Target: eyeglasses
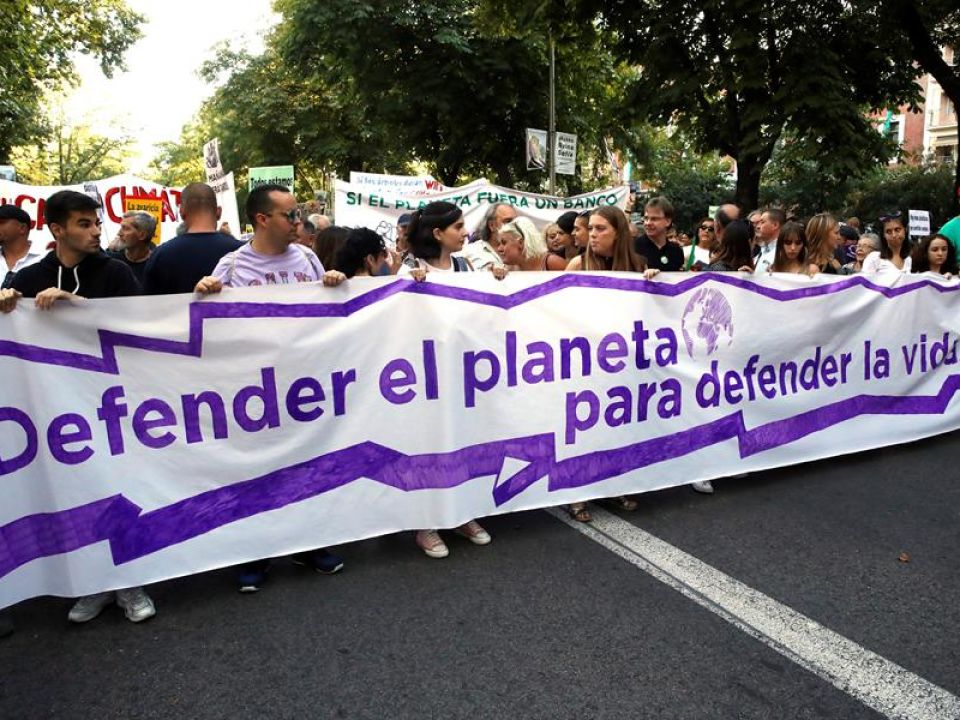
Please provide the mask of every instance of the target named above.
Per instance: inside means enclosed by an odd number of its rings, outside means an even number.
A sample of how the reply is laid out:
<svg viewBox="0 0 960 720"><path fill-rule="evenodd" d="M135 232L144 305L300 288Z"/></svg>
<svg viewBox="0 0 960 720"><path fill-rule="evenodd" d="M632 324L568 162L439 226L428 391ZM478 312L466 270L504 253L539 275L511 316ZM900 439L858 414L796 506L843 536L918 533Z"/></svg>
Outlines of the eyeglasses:
<svg viewBox="0 0 960 720"><path fill-rule="evenodd" d="M300 208L295 208L285 212L278 211L274 211L264 214L268 216L278 214L286 218L289 223L294 224L300 221L302 216Z"/></svg>
<svg viewBox="0 0 960 720"><path fill-rule="evenodd" d="M715 230L714 226L708 225L701 225L700 224L699 229L703 231L714 232Z"/></svg>

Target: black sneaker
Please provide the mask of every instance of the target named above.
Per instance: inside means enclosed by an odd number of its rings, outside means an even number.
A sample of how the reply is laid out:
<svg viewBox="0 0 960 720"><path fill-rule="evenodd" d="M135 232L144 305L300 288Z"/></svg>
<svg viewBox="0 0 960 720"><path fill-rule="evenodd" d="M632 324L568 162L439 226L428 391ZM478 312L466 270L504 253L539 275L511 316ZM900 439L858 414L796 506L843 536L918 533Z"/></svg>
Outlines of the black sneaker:
<svg viewBox="0 0 960 720"><path fill-rule="evenodd" d="M294 564L311 568L320 574L331 575L337 573L344 567L344 562L342 558L329 552L324 549L298 553L290 557Z"/></svg>
<svg viewBox="0 0 960 720"><path fill-rule="evenodd" d="M257 592L266 580L269 567L269 561L263 560L241 566L238 578L239 592L244 593L252 593Z"/></svg>

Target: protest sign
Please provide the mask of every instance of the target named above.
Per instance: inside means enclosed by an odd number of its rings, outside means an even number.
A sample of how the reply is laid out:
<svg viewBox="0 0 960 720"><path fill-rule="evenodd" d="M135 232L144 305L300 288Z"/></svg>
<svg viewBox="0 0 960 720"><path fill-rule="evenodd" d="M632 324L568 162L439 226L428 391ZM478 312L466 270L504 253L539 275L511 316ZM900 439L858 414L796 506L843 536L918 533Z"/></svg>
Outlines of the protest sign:
<svg viewBox="0 0 960 720"><path fill-rule="evenodd" d="M249 169L248 184L248 189L252 191L256 187L267 184L277 184L288 188L292 194L294 191L294 166L290 165L286 166L281 166L259 167Z"/></svg>
<svg viewBox="0 0 960 720"><path fill-rule="evenodd" d="M500 284L488 273L431 273L423 284L396 278L355 278L334 289L317 284L236 289L200 300L187 295L96 300L41 313L25 302L0 320L0 375L28 380L0 385L0 607L37 595L83 595L403 530L455 527L471 518L651 490L906 442L960 427L956 316L960 305L957 282L912 276L834 278L778 275L754 279L731 273L669 274L648 282L635 274L513 273ZM858 328L855 334L834 332L839 324Z"/></svg>
<svg viewBox="0 0 960 720"><path fill-rule="evenodd" d="M527 170L544 170L546 167L546 159L545 155L548 145L547 132L543 130L527 128L525 144L526 164Z"/></svg>
<svg viewBox="0 0 960 720"><path fill-rule="evenodd" d="M559 174L565 174L572 175L576 174L577 136L578 135L558 132L555 135L555 145L554 149L555 155L555 172Z"/></svg>
<svg viewBox="0 0 960 720"><path fill-rule="evenodd" d="M219 143L218 139L213 139L204 145L203 151L204 165L207 180L207 184L211 186L218 194L227 191L227 186L225 180L225 173L223 169L219 151Z"/></svg>
<svg viewBox="0 0 960 720"><path fill-rule="evenodd" d="M540 228L553 221L566 210L585 210L610 205L625 208L630 189L625 185L566 198L529 193L493 185L485 180L479 180L468 185L452 188L423 197L415 194L400 194L384 191L371 192L364 188L337 180L335 187L335 214L339 225L350 227L367 227L376 231L388 241L393 242L396 222L400 215L417 209L432 201L443 200L456 204L463 210L466 227L469 233L477 230L491 204L506 203L515 207L519 214L530 218Z"/></svg>
<svg viewBox="0 0 960 720"><path fill-rule="evenodd" d="M931 232L931 228L930 215L929 211L923 210L909 210L909 235L914 238L930 236Z"/></svg>
<svg viewBox="0 0 960 720"><path fill-rule="evenodd" d="M20 207L31 216L30 240L38 247L45 247L52 239L43 219L43 211L47 197L60 190L68 189L100 195L103 209L101 243L106 248L110 238L114 237L119 227L127 198L158 198L162 204L161 241L165 241L175 236L177 227L181 221L179 208L181 188L166 187L130 174L123 174L78 185L58 186L33 186L0 180L0 204L9 203ZM222 181L223 191L217 193L217 201L221 211L221 220L229 223L235 233L240 227L233 174L227 172Z"/></svg>
<svg viewBox="0 0 960 720"><path fill-rule="evenodd" d="M430 175L417 176L395 175L350 171L349 180L351 184L364 187L369 192L389 191L404 194L410 194L424 196L449 189Z"/></svg>
<svg viewBox="0 0 960 720"><path fill-rule="evenodd" d="M151 241L156 244L160 242L160 234L163 217L163 204L161 199L145 197L141 198L133 197L127 197L123 199L123 207L125 213L135 211L144 212L154 217L157 223Z"/></svg>

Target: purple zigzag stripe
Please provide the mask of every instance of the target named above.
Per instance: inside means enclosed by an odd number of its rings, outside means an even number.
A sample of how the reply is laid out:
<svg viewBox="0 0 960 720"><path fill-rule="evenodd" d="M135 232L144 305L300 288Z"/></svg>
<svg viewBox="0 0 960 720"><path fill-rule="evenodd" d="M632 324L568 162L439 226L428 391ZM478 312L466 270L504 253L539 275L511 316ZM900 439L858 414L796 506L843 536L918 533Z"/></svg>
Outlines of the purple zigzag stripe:
<svg viewBox="0 0 960 720"><path fill-rule="evenodd" d="M745 428L741 410L711 422L663 437L556 461L554 435L544 434L479 444L451 452L409 456L373 442L362 443L248 480L212 490L142 515L140 508L119 495L72 509L21 518L0 529L0 578L33 559L67 552L109 539L115 564L121 564L191 539L233 522L311 498L365 477L405 492L456 487L476 478L497 475L508 457L526 461L528 465L492 489L498 507L515 498L541 478L547 476L549 492L583 487L736 438L743 458L781 446L860 415L943 414L960 385L960 375L950 375L936 395L911 397L861 395L749 430Z"/></svg>
<svg viewBox="0 0 960 720"><path fill-rule="evenodd" d="M294 303L212 302L192 303L189 309L189 339L185 342L100 330L101 357L8 341L0 341L0 354L30 362L70 367L75 369L117 375L119 371L116 355L117 348L124 347L160 353L202 357L203 323L208 319L246 319L270 317L303 318L348 317L391 296L403 293L426 295L490 306L508 310L565 289L575 287L618 290L667 297L679 296L708 282L728 285L782 302L839 293L854 287L864 287L889 299L930 286L942 293L959 291L960 286L944 286L927 279L900 288L889 288L872 283L863 276L854 276L846 280L804 288L781 290L757 285L747 279L722 273L700 273L672 285L620 275L599 275L579 273L563 273L552 279L509 295L500 295L466 288L416 282L402 279L342 303Z"/></svg>
<svg viewBox="0 0 960 720"><path fill-rule="evenodd" d="M509 456L530 463L492 490L498 504L503 504L549 473L554 461L554 436L547 434L485 443L446 453L434 453L410 456L368 441L244 481L221 487L146 513L122 496L115 496L67 510L24 517L0 528L0 578L33 559L69 552L108 539L115 564L121 564L180 543L242 519L288 506L365 478L405 492L456 487L478 477L496 476Z"/></svg>

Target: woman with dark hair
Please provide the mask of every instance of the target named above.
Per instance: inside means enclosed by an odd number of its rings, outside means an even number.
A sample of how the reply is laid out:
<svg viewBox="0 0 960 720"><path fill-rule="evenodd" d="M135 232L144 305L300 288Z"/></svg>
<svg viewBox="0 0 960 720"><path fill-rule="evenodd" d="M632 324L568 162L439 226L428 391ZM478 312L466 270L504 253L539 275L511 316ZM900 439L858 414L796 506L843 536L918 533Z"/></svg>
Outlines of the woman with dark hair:
<svg viewBox="0 0 960 720"><path fill-rule="evenodd" d="M628 219L622 210L614 206L607 206L595 209L589 217L589 239L584 254L574 258L567 266L567 271L615 271L642 272L648 280L660 272L656 269L648 270L645 258L635 252ZM574 520L581 522L590 522L592 518L584 503L578 502L567 506L567 511ZM611 499L620 510L630 511L637 509L637 501L624 496Z"/></svg>
<svg viewBox="0 0 960 720"><path fill-rule="evenodd" d="M357 276L390 276L392 272L389 253L382 237L372 230L365 228L357 228L350 231L343 245L337 252L334 268L344 273L348 279Z"/></svg>
<svg viewBox="0 0 960 720"><path fill-rule="evenodd" d="M753 234L753 228L748 222L741 220L733 220L725 228L722 237L709 265L705 267L703 271L720 272L753 272L751 241Z"/></svg>
<svg viewBox="0 0 960 720"><path fill-rule="evenodd" d="M462 248L467 235L462 210L454 204L443 201L434 201L412 214L407 233L407 240L414 266L403 265L397 275L408 275L418 281L424 281L430 272L468 272L474 270L466 258L452 255ZM416 531L415 542L429 558L445 558L449 553L448 548L436 529ZM485 545L491 542L491 537L476 520L471 520L456 528L456 532L477 545ZM496 279L502 279L507 273L505 268L493 265L489 268Z"/></svg>
<svg viewBox="0 0 960 720"><path fill-rule="evenodd" d="M313 248L314 252L320 260L321 264L324 268L332 268L336 267L336 257L337 253L342 246L350 232L349 228L337 226L331 226L319 232L316 236L313 242Z"/></svg>
<svg viewBox="0 0 960 720"><path fill-rule="evenodd" d="M812 276L819 273L832 274L839 274L841 267L840 263L836 258L836 251L843 241L839 232L839 224L830 213L821 213L812 217L806 225L808 274Z"/></svg>
<svg viewBox="0 0 960 720"><path fill-rule="evenodd" d="M880 251L872 253L863 261L863 273L888 272L892 271L906 273L911 272L912 262L910 253L911 247L901 215L897 212L878 218L881 226L880 241Z"/></svg>
<svg viewBox="0 0 960 720"><path fill-rule="evenodd" d="M948 278L958 274L958 267L956 249L946 236L941 234L936 234L921 242L914 251L912 257L912 272L917 273L930 272L946 276Z"/></svg>
<svg viewBox="0 0 960 720"><path fill-rule="evenodd" d="M429 272L456 272L473 271L473 267L468 259L454 254L462 250L467 234L462 210L454 204L443 201L436 201L413 213L407 232L407 241L410 251L411 265L404 265L400 270L399 275L409 274L420 280ZM502 279L506 274L505 268L494 265L489 268L498 279Z"/></svg>
<svg viewBox="0 0 960 720"><path fill-rule="evenodd" d="M705 217L699 222L697 232L697 242L689 247L684 269L691 270L701 270L710 264L712 254L716 247L715 221L711 218Z"/></svg>
<svg viewBox="0 0 960 720"><path fill-rule="evenodd" d="M786 222L781 228L778 236L773 263L770 267L770 272L795 273L803 273L807 270L806 257L806 240L803 226L795 222Z"/></svg>

